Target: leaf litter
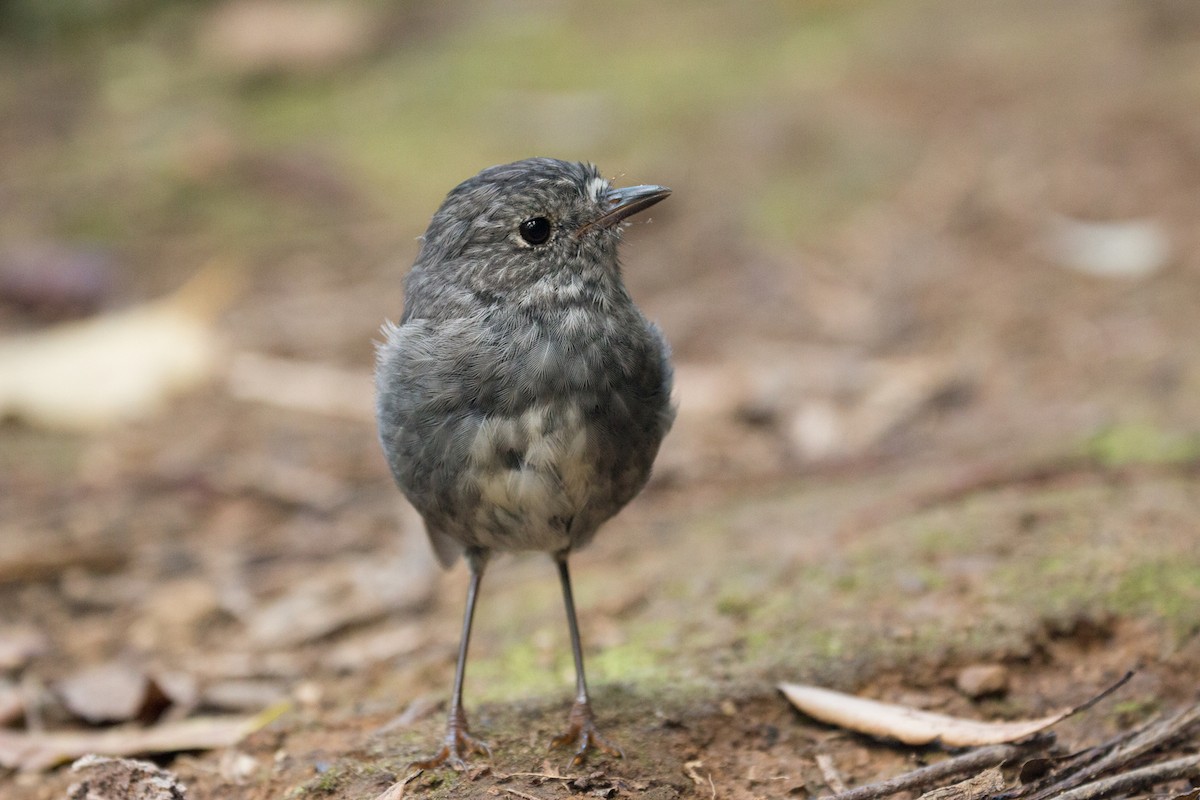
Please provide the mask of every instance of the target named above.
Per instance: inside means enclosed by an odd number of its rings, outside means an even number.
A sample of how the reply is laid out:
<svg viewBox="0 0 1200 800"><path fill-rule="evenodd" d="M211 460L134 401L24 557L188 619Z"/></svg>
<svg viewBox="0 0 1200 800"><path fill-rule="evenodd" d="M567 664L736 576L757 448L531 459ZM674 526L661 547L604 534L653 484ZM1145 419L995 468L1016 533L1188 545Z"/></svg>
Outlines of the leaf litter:
<svg viewBox="0 0 1200 800"><path fill-rule="evenodd" d="M1098 703L1127 683L1134 673L1127 673L1122 679L1081 704L1042 718L997 723L963 719L849 695L813 686L782 684L780 688L795 707L813 718L863 734L915 746L974 747L963 754L895 777L847 790L827 757L825 763L816 757L827 784L836 791L821 800L875 800L903 792L929 789L920 797L934 800L1049 800L1053 798L1090 800L1137 791L1180 780L1200 778L1200 752L1169 759L1165 748L1190 736L1200 724L1200 705L1189 706L1099 744L1074 753L1060 755L1051 726ZM944 781L963 775L969 776L955 784L940 786Z"/></svg>
<svg viewBox="0 0 1200 800"><path fill-rule="evenodd" d="M41 771L86 755L98 753L113 756L160 754L231 747L253 732L266 725L285 711L288 706L284 705L253 716L200 716L150 727L125 725L92 731L23 732L0 730L0 766L21 771Z"/></svg>

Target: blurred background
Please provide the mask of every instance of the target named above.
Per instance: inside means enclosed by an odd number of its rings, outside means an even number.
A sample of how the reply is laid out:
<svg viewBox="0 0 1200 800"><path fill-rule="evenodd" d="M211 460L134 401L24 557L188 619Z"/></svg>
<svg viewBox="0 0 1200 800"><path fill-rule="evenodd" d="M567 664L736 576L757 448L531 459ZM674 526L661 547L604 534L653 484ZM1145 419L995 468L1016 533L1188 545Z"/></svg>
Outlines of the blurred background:
<svg viewBox="0 0 1200 800"><path fill-rule="evenodd" d="M597 681L617 686L709 691L717 678L753 695L764 676L828 669L852 685L938 639L931 670L957 658L1018 658L1046 625L1070 628L1081 614L1116 637L1115 619L1143 619L1156 636L1118 651L1141 658L1195 632L1200 573L1194 467L1200 455L1200 6L1192 0L661 3L3 0L0 24L0 721L18 731L145 718L149 685L162 695L152 715L255 711L290 697L308 719L366 734L416 699L447 692L464 576L434 570L418 520L403 507L375 443L370 372L379 326L402 309L402 283L428 219L450 187L486 166L535 155L592 161L616 184L663 183L675 194L627 230L622 259L633 295L675 347L680 415L648 490L579 561L580 599ZM491 701L566 696L570 664L552 572L540 559L505 560L481 614L467 695ZM138 688L121 710L88 707L115 691L107 680ZM300 785L312 768L304 759L262 781Z"/></svg>

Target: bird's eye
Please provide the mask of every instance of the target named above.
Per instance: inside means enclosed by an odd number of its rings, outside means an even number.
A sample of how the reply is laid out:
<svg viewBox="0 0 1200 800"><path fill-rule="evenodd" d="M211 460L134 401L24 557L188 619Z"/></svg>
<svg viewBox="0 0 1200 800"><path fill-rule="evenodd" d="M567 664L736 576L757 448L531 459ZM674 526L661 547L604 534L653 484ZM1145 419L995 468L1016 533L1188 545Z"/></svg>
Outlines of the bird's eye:
<svg viewBox="0 0 1200 800"><path fill-rule="evenodd" d="M527 243L534 246L544 244L550 237L552 230L551 222L542 216L523 221L519 226L518 231L522 239Z"/></svg>

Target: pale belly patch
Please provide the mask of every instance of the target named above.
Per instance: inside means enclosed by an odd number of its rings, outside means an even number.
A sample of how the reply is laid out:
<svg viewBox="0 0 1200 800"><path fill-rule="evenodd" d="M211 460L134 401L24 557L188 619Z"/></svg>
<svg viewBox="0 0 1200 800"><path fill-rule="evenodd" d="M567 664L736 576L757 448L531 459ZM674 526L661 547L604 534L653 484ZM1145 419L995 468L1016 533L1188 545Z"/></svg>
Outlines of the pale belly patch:
<svg viewBox="0 0 1200 800"><path fill-rule="evenodd" d="M569 546L572 521L585 509L593 492L599 489L594 461L589 454L589 435L580 409L572 404L536 405L517 417L491 417L482 423L470 447L469 472L481 495L472 532L480 546L512 550L560 550Z"/></svg>

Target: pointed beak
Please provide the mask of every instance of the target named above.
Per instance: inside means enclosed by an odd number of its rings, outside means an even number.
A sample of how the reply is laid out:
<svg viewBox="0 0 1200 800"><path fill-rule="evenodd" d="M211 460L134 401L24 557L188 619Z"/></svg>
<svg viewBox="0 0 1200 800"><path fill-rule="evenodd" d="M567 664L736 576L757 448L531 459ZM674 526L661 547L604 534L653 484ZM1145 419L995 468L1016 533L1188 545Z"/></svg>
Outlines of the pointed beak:
<svg viewBox="0 0 1200 800"><path fill-rule="evenodd" d="M597 218L578 229L576 236L580 235L593 228L607 229L613 227L630 216L644 210L661 201L671 194L671 190L665 187L653 185L643 185L610 190L604 194L605 211Z"/></svg>

